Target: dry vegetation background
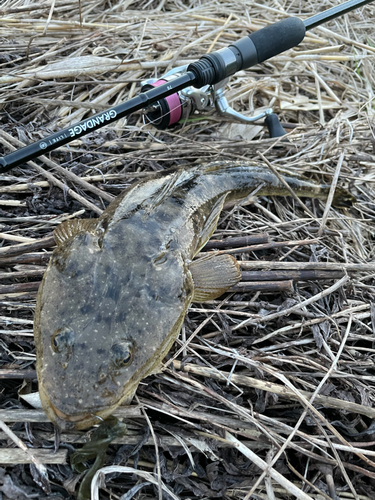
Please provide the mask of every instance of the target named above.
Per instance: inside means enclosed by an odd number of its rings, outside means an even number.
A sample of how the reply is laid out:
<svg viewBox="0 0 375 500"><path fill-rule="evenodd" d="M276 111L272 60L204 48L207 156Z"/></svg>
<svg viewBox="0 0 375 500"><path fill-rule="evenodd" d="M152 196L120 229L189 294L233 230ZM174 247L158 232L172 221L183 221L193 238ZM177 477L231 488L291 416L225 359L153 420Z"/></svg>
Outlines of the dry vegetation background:
<svg viewBox="0 0 375 500"><path fill-rule="evenodd" d="M161 481L177 498L278 499L373 499L375 495L375 412L374 205L375 158L374 115L375 5L371 4L308 33L301 46L232 77L225 93L233 108L246 114L272 106L290 133L287 143L269 139L264 127L231 124L213 112L192 117L185 125L162 133L143 123L140 112L65 146L28 166L16 168L1 177L0 192L0 308L0 416L29 449L28 455L17 446L2 422L0 434L0 496L5 499L74 498L81 476L72 470L68 457L91 437L89 432L57 433L41 411L21 397L37 392L32 326L36 292L53 247L52 229L70 217L96 217L115 196L139 178L178 164L187 168L196 160L257 158L261 152L274 166L302 171L317 182L337 182L357 196L358 202L354 209L325 211L326 203L306 200L308 211L292 199L259 198L248 206L237 206L224 212L213 240L230 238L231 251L240 260L245 279L239 288L208 304L193 304L163 373L150 377L140 386L132 406L115 413L126 418L129 434L116 440L108 449L105 479L93 483L93 497L102 499L161 498ZM252 31L292 14L304 19L339 2L335 0L321 2L288 0L247 1L97 0L0 0L0 154L5 154L137 94L141 79L151 77L225 46ZM255 248L253 237L262 233L270 235ZM47 465L48 479L43 474L42 462ZM240 237L251 237L244 245Z"/></svg>

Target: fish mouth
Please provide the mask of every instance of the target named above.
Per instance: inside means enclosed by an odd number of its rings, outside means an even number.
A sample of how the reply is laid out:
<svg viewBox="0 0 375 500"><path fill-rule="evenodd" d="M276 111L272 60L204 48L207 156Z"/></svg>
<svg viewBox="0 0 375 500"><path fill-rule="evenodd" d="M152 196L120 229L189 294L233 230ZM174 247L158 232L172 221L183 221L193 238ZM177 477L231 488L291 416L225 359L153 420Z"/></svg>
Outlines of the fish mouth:
<svg viewBox="0 0 375 500"><path fill-rule="evenodd" d="M102 423L104 419L98 415L91 413L85 413L77 415L69 415L60 410L50 402L50 408L54 414L53 422L59 427L63 430L79 430L86 429L96 424Z"/></svg>
<svg viewBox="0 0 375 500"><path fill-rule="evenodd" d="M50 402L50 407L58 418L65 421L70 422L79 422L83 420L84 420L90 416L90 414L70 415L69 415L65 413L60 410Z"/></svg>
<svg viewBox="0 0 375 500"><path fill-rule="evenodd" d="M88 411L84 413L76 414L67 414L58 408L52 403L42 387L39 387L39 393L43 408L48 418L57 426L62 430L66 431L86 429L96 424L100 424L112 411L100 411L92 412Z"/></svg>

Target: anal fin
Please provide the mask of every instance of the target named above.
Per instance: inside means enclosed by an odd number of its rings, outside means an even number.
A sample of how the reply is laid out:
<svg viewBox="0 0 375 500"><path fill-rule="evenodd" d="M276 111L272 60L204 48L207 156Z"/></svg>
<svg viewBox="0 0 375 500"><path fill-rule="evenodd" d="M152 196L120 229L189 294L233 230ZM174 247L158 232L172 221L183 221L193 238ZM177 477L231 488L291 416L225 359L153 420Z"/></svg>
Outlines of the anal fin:
<svg viewBox="0 0 375 500"><path fill-rule="evenodd" d="M215 230L217 226L221 211L222 211L227 195L227 193L223 194L225 195L220 196L213 206L212 205L211 210L199 235L199 238L197 242L196 247L195 254L199 252L200 249L204 246L211 236Z"/></svg>
<svg viewBox="0 0 375 500"><path fill-rule="evenodd" d="M232 256L228 254L210 254L200 259L194 261L190 264L189 269L193 277L194 289L193 302L202 302L214 299L221 295L232 286L241 281L241 272L237 260Z"/></svg>

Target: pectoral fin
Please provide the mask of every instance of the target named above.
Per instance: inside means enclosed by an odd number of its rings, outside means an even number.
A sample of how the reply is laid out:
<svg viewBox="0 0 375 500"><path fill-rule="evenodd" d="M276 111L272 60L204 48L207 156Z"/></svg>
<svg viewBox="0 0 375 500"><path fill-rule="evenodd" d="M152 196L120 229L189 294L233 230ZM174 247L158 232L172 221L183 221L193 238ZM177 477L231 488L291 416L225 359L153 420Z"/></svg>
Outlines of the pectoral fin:
<svg viewBox="0 0 375 500"><path fill-rule="evenodd" d="M66 241L72 238L78 234L84 232L90 232L94 231L98 223L98 219L75 219L71 220L65 221L58 226L56 228L53 232L54 237L57 245L61 245Z"/></svg>
<svg viewBox="0 0 375 500"><path fill-rule="evenodd" d="M202 302L217 298L232 286L239 282L241 278L241 272L238 264L235 258L230 255L225 254L221 255L209 254L209 255L195 261L190 264L189 269L193 277L194 291L193 301L198 302Z"/></svg>

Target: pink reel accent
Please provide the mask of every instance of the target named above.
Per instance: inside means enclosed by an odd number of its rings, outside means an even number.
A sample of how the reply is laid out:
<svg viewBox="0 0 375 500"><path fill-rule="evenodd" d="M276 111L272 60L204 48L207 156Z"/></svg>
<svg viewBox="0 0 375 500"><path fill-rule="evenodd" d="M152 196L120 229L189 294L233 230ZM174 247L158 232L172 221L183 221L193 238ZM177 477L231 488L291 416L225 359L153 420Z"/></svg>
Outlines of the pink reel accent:
<svg viewBox="0 0 375 500"><path fill-rule="evenodd" d="M169 126L170 126L176 123L181 119L182 111L181 103L179 97L178 93L176 93L164 98L168 102L169 109L169 113L170 117L169 122ZM152 86L156 87L166 83L166 80L159 80L152 84Z"/></svg>

